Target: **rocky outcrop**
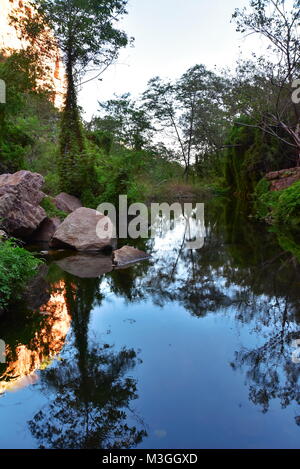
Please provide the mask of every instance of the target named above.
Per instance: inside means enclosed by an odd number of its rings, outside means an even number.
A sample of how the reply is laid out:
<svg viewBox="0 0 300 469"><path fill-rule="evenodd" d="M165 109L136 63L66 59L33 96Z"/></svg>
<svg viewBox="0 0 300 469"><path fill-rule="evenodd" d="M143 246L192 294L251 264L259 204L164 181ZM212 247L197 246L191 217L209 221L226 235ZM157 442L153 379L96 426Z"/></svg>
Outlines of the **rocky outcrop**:
<svg viewBox="0 0 300 469"><path fill-rule="evenodd" d="M67 213L71 213L75 211L77 209L82 207L82 203L81 202L78 198L73 196L66 193L60 193L60 194L56 196L53 200L53 202L57 208L58 209Z"/></svg>
<svg viewBox="0 0 300 469"><path fill-rule="evenodd" d="M278 171L268 173L265 177L267 180L271 182L270 191L277 191L285 189L289 187L294 183L300 180L300 167L293 167L295 168L286 169Z"/></svg>
<svg viewBox="0 0 300 469"><path fill-rule="evenodd" d="M77 209L64 220L55 233L49 245L54 248L72 248L81 251L100 251L107 248L112 248L114 244L113 238L101 236L99 232L99 222L105 218L104 215L95 210L83 207Z"/></svg>
<svg viewBox="0 0 300 469"><path fill-rule="evenodd" d="M34 232L30 239L31 242L41 242L48 243L52 238L54 234L57 230L61 223L61 221L59 217L49 218L47 217L41 224L39 228Z"/></svg>
<svg viewBox="0 0 300 469"><path fill-rule="evenodd" d="M134 263L151 258L149 257L151 256L143 251L137 249L130 246L125 246L113 252L113 263L116 268L122 268Z"/></svg>
<svg viewBox="0 0 300 469"><path fill-rule="evenodd" d="M113 270L112 260L111 256L106 256L99 254L95 255L95 254L78 253L75 255L69 256L56 262L56 263L61 269L70 274L80 278L97 278Z"/></svg>
<svg viewBox="0 0 300 469"><path fill-rule="evenodd" d="M46 213L43 208L38 205L44 197L44 195L41 189L45 179L39 174L23 170L13 174L6 174L0 175L0 215L1 223L6 231L11 235L18 237L25 238L32 234L46 217Z"/></svg>

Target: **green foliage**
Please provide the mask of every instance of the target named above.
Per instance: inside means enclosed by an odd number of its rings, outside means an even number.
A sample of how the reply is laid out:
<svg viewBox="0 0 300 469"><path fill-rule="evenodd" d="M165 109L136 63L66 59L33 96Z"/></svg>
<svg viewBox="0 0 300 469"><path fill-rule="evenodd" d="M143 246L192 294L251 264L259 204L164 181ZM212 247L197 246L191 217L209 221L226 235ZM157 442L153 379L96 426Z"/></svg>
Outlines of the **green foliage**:
<svg viewBox="0 0 300 469"><path fill-rule="evenodd" d="M288 188L280 191L269 191L269 183L264 179L258 183L255 192L255 210L258 218L267 220L278 225L284 225L298 227L300 226L300 182L296 182Z"/></svg>
<svg viewBox="0 0 300 469"><path fill-rule="evenodd" d="M299 239L295 239L295 235L291 232L286 230L276 229L275 232L277 236L277 239L279 244L284 250L289 252L294 255L299 262L300 262L300 246Z"/></svg>
<svg viewBox="0 0 300 469"><path fill-rule="evenodd" d="M0 243L0 310L7 308L9 304L13 301L20 299L23 291L31 277L33 277L36 272L38 266L41 262L30 253L24 249L16 245L14 241L9 240L2 243Z"/></svg>
<svg viewBox="0 0 300 469"><path fill-rule="evenodd" d="M281 224L287 224L296 226L300 224L300 181L295 183L285 190L279 191L280 194L278 199L278 203L274 211L274 215L277 222Z"/></svg>
<svg viewBox="0 0 300 469"><path fill-rule="evenodd" d="M61 192L60 187L60 178L58 173L56 172L49 172L45 177L45 181L43 189L45 193L50 195L54 197L60 193Z"/></svg>
<svg viewBox="0 0 300 469"><path fill-rule="evenodd" d="M93 155L89 152L82 126L80 113L77 101L78 70L84 73L87 68L97 67L98 71L107 67L109 63L117 57L119 49L128 45L128 37L124 32L116 28L117 20L126 14L127 0L103 0L93 1L72 0L65 2L59 0L41 0L38 4L35 17L25 18L20 27L24 37L35 42L44 40L49 25L55 36L55 41L52 45L53 49L59 46L62 53L66 71L67 88L60 129L59 156L57 161L61 189L76 196L80 196L89 188L94 193L96 178Z"/></svg>
<svg viewBox="0 0 300 469"><path fill-rule="evenodd" d="M0 172L13 172L26 168L45 174L51 166L51 159L55 146L55 122L58 114L48 100L49 94L38 88L37 81L41 76L41 71L38 65L36 55L28 50L15 53L9 57L0 57L0 78L6 82L7 88L7 104L0 104Z"/></svg>
<svg viewBox="0 0 300 469"><path fill-rule="evenodd" d="M68 214L65 212L58 209L57 208L52 201L50 197L45 197L40 204L40 205L46 212L48 217L51 218L57 217L61 219L65 219Z"/></svg>
<svg viewBox="0 0 300 469"><path fill-rule="evenodd" d="M249 118L241 117L232 128L226 142L227 147L224 154L224 172L226 185L231 188L231 192L242 198L250 198L257 184L264 175L268 172L280 169L284 164L289 163L289 152L284 150L283 144L276 138L264 133L252 123Z"/></svg>
<svg viewBox="0 0 300 469"><path fill-rule="evenodd" d="M146 154L142 152L137 152L120 147L115 153L108 158L104 155L99 159L97 168L98 180L102 188L101 195L98 202L112 202L118 205L118 198L120 194L127 194L129 202L144 200L145 192L145 187L142 182L139 182L139 178L142 174L142 170L145 163L144 158Z"/></svg>
<svg viewBox="0 0 300 469"><path fill-rule="evenodd" d="M106 102L100 102L100 110L105 114L101 117L94 117L89 126L89 127L95 130L99 130L102 134L94 134L94 138L102 138L102 145L108 144L109 140L105 142L105 136L111 135L111 145L114 142L120 145L124 145L137 151L141 150L150 142L153 129L150 118L147 113L146 109L140 104L132 99L129 92Z"/></svg>
<svg viewBox="0 0 300 469"><path fill-rule="evenodd" d="M280 193L277 191L269 191L270 184L264 177L257 185L254 192L254 206L255 214L258 219L269 221L272 221L273 216L273 212L277 204Z"/></svg>

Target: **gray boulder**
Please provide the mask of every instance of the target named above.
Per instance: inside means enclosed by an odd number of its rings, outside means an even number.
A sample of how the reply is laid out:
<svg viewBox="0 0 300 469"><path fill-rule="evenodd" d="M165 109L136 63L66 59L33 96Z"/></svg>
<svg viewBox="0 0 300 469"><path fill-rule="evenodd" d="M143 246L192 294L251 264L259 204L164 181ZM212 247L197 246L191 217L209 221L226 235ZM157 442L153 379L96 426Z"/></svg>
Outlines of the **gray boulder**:
<svg viewBox="0 0 300 469"><path fill-rule="evenodd" d="M82 203L81 202L78 198L73 196L66 193L60 193L60 194L56 196L53 200L53 202L57 208L58 209L67 213L71 213L75 211L77 209L82 207Z"/></svg>
<svg viewBox="0 0 300 469"><path fill-rule="evenodd" d="M144 260L150 259L150 255L143 251L137 249L130 246L125 246L113 252L113 263L116 269L117 268L121 268L126 267L131 264Z"/></svg>
<svg viewBox="0 0 300 469"><path fill-rule="evenodd" d="M13 174L6 174L0 175L0 215L1 223L5 230L11 235L26 238L32 234L46 217L46 213L43 208L38 205L45 196L41 190L45 179L39 174L23 170Z"/></svg>
<svg viewBox="0 0 300 469"><path fill-rule="evenodd" d="M99 222L105 218L104 215L93 209L83 207L77 209L66 218L58 228L53 237L50 243L50 246L57 249L62 248L72 248L81 251L100 251L107 248L112 248L114 244L114 239L102 236L97 233L97 229Z"/></svg>

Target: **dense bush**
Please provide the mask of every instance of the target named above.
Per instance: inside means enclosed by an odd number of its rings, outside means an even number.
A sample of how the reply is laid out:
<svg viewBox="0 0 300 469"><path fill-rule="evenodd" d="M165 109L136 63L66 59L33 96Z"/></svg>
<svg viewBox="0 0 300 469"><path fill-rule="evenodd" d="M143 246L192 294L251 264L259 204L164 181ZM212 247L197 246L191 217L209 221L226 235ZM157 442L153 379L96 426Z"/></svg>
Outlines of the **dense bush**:
<svg viewBox="0 0 300 469"><path fill-rule="evenodd" d="M224 156L224 169L226 185L231 188L231 191L242 198L249 198L254 191L256 185L265 174L270 171L274 171L291 165L292 158L288 150L279 139L273 137L259 129L252 126L250 118L240 118L230 131L226 143L226 148Z"/></svg>
<svg viewBox="0 0 300 469"><path fill-rule="evenodd" d="M57 209L57 208L52 201L50 197L49 198L48 196L44 198L40 204L42 208L46 211L48 217L50 218L59 217L57 218L64 219L67 215L67 213L61 210Z"/></svg>
<svg viewBox="0 0 300 469"><path fill-rule="evenodd" d="M269 188L270 183L263 178L257 185L255 191L255 210L258 218L267 220L275 224L281 225L300 226L300 181L295 183L288 188L280 191L270 191Z"/></svg>
<svg viewBox="0 0 300 469"><path fill-rule="evenodd" d="M18 246L12 241L6 241L1 243L0 244L0 310L4 310L13 301L20 299L23 291L31 277L33 277L37 270L37 268L41 261L37 260L33 255L24 249Z"/></svg>

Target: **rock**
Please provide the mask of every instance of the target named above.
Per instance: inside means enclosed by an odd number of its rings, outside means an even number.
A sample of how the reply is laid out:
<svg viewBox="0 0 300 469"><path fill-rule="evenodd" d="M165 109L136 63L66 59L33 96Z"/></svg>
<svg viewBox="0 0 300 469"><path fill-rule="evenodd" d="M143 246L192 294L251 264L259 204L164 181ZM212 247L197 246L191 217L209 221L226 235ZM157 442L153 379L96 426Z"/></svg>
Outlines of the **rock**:
<svg viewBox="0 0 300 469"><path fill-rule="evenodd" d="M143 251L137 249L130 246L125 246L113 252L113 260L114 266L118 267L116 268L121 268L140 261L149 259L150 257L151 256Z"/></svg>
<svg viewBox="0 0 300 469"><path fill-rule="evenodd" d="M293 167L295 168L286 169L278 171L268 173L265 177L267 180L271 182L270 191L277 191L285 189L289 187L294 183L300 180L300 167Z"/></svg>
<svg viewBox="0 0 300 469"><path fill-rule="evenodd" d="M13 174L6 174L0 175L0 218L2 218L2 224L5 230L11 235L26 238L36 230L40 224L46 217L46 213L43 208L38 205L44 197L41 188L44 182L44 178L39 174L23 170Z"/></svg>
<svg viewBox="0 0 300 469"><path fill-rule="evenodd" d="M79 253L78 254L70 256L56 262L59 267L66 272L70 273L70 274L80 278L97 278L104 274L112 271L113 269L112 260L111 256L106 256L99 254L96 255Z"/></svg>
<svg viewBox="0 0 300 469"><path fill-rule="evenodd" d="M61 224L61 220L57 217L53 218L49 218L47 217L41 224L39 227L33 234L30 238L30 241L35 242L49 242L60 225Z"/></svg>
<svg viewBox="0 0 300 469"><path fill-rule="evenodd" d="M3 241L7 240L8 239L8 235L7 234L4 230L0 230L0 242Z"/></svg>
<svg viewBox="0 0 300 469"><path fill-rule="evenodd" d="M99 251L108 248L112 248L114 244L113 238L101 238L97 233L97 226L99 222L105 218L103 214L95 210L83 207L77 209L64 220L55 233L49 245L54 248L72 248L81 251Z"/></svg>
<svg viewBox="0 0 300 469"><path fill-rule="evenodd" d="M53 202L57 208L58 209L67 213L71 213L75 211L77 209L82 207L82 205L81 201L77 198L73 196L66 193L60 193L60 194L56 196L53 200Z"/></svg>

